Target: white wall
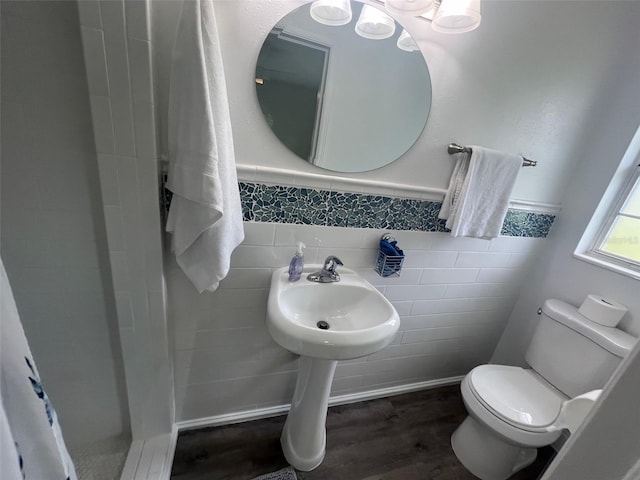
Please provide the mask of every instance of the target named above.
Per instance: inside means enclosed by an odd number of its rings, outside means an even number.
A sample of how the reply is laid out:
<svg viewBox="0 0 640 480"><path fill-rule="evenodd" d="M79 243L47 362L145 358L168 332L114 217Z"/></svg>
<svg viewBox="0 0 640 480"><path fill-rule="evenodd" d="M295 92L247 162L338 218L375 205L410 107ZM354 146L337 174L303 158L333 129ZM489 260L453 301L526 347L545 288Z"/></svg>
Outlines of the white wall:
<svg viewBox="0 0 640 480"><path fill-rule="evenodd" d="M3 2L1 6L2 22L2 132L2 210L1 214L2 254L25 330L45 387L58 413L65 439L72 450L119 435L130 436L129 416L114 297L108 260L106 235L101 203L97 161L93 139L87 82L83 62L76 2Z"/></svg>
<svg viewBox="0 0 640 480"><path fill-rule="evenodd" d="M331 395L346 394L462 375L475 365L487 362L503 329L523 279L523 267L535 261L537 252L545 243L544 239L502 237L491 241L472 239L451 240L445 233L396 232L396 237L407 255L401 277L383 278L372 270L382 230L309 226L246 222L245 227L246 239L233 255L230 273L215 294L198 294L174 261L168 271L169 313L174 329L177 421L287 404L292 398L298 358L273 342L265 326L266 303L271 274L274 269L287 265L295 250L293 246L298 240L306 243L305 258L307 263L321 263L328 254L336 255L380 289L395 306L401 317L400 330L391 346L368 357L338 363Z"/></svg>
<svg viewBox="0 0 640 480"><path fill-rule="evenodd" d="M567 186L562 210L550 235L550 247L544 259L530 271L526 289L522 291L507 328L493 359L497 362L520 363L524 362L524 351L537 322L536 310L546 298L558 298L579 306L588 293L595 293L617 300L628 307L629 311L619 326L635 336L640 336L640 283L636 280L574 258L573 254L587 225L616 170L640 123L640 98L637 87L640 76L640 60L637 54L637 46L640 42L640 32L636 29L625 44L620 46L620 55L627 60L618 65L615 72L620 81L617 88L604 91L594 110L599 114L591 117L575 153L580 160ZM635 12L635 19L640 13L640 2L623 2L632 9L629 13Z"/></svg>
<svg viewBox="0 0 640 480"><path fill-rule="evenodd" d="M523 278L530 289L532 279L526 262L544 254L549 240L502 238L492 242L459 241L442 234L396 232L401 245L408 249L406 272L400 278L381 284L372 272L376 239L381 231L246 223L248 238L232 257L232 275L216 294L197 295L177 269L169 269L169 313L175 332L177 419L184 420L289 402L296 365L293 357L273 345L263 324L268 275L274 267L287 265L297 239L313 245L307 261L322 260L327 253L338 254L347 266L362 268L398 306L404 330L392 346L369 358L339 365L334 393L359 391L464 373L475 364L487 361L495 339L516 298ZM464 36L439 35L419 21L406 21L406 28L417 38L428 61L433 85L433 105L425 131L411 150L391 166L352 177L443 189L453 167L445 147L451 140L521 153L540 162L538 167L523 169L513 197L536 202L560 203L568 182L582 171L587 139L603 138L607 147L625 138L626 116L601 117L601 109L620 94L637 84L640 75L624 66L637 40L633 2L584 2L484 1L482 27ZM322 171L299 160L283 147L264 123L256 98L254 79L255 62L263 40L278 19L302 1L222 1L215 1L225 65L238 163L318 173ZM176 27L177 2L152 3L159 112L162 151L166 151L166 105L170 51ZM328 189L333 180L318 179L314 186ZM588 187L586 197L596 204L598 196ZM604 149L597 154L616 157L615 151ZM563 214L558 223L575 221ZM469 314L480 310L494 312L490 314ZM258 176L257 181L278 181ZM553 234L559 243L564 235Z"/></svg>
<svg viewBox="0 0 640 480"><path fill-rule="evenodd" d="M590 120L600 99L608 92L618 90L618 69L625 61L621 48L635 32L631 2L587 1L556 2L487 0L483 3L483 24L476 30L464 35L438 34L422 21L409 20L404 23L422 47L431 74L433 101L430 116L422 136L410 151L393 164L373 172L354 175L360 178L380 180L445 189L453 166L445 150L449 142L480 145L523 154L540 162L538 167L522 171L513 198L542 202L559 203L580 159L577 155L585 132L593 132ZM280 17L302 2L298 0L278 1L223 1L215 1L227 78L238 163L263 165L315 172L322 171L301 161L282 146L263 121L256 98L254 76L255 64L262 41ZM156 19L163 23L164 42L170 42L174 16L163 15L162 8L170 14L171 6L159 1ZM169 78L160 76L161 92L166 90Z"/></svg>

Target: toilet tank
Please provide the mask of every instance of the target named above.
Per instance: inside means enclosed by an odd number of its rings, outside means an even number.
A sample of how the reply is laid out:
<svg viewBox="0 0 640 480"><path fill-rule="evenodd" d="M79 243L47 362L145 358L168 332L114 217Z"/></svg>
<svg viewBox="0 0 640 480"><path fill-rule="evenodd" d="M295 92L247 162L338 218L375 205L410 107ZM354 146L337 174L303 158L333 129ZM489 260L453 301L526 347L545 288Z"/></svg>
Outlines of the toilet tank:
<svg viewBox="0 0 640 480"><path fill-rule="evenodd" d="M550 383L569 397L573 397L598 388L602 388L622 359L628 354L635 344L636 338L616 328L606 327L596 323L579 314L577 308L560 300L550 299L544 303L540 319L526 353L526 361L534 370Z"/></svg>

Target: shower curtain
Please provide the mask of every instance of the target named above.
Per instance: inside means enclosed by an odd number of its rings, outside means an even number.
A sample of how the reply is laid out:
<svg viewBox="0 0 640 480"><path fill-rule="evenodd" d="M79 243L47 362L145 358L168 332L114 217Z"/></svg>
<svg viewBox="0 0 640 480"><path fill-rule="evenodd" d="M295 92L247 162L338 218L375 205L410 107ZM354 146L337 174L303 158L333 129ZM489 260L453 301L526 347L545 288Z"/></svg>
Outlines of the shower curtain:
<svg viewBox="0 0 640 480"><path fill-rule="evenodd" d="M41 383L39 375L24 333L3 263L0 258L0 394L2 401L0 412L0 480L77 480L75 470L65 445L55 411Z"/></svg>

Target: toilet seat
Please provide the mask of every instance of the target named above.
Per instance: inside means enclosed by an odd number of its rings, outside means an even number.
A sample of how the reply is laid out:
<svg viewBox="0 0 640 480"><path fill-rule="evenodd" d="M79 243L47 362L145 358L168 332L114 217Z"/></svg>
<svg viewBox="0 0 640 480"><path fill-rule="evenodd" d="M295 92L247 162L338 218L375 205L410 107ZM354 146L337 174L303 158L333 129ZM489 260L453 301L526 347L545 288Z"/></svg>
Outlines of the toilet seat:
<svg viewBox="0 0 640 480"><path fill-rule="evenodd" d="M495 415L502 420L518 428L533 432L542 432L557 419L563 404L568 398L553 387L531 370L518 367L499 365L482 365L472 370L469 375L469 385L477 399Z"/></svg>
<svg viewBox="0 0 640 480"><path fill-rule="evenodd" d="M514 375L523 375L526 370L518 367L513 367L494 365L482 365L474 369L466 375L461 385L462 397L469 414L477 420L486 425L494 432L510 443L531 447L538 447L552 444L560 435L561 431L549 430L544 427L535 426L531 424L527 426L525 424L513 421L499 411L501 407L494 404L490 404L480 395L476 389L480 384L480 389L484 394L486 389L492 388L491 384L483 382L487 378L498 378L501 373L506 373L501 369L517 369L525 371ZM495 369L495 375L484 375L483 369ZM546 416L539 417L532 414L531 419L544 419L533 423L544 423ZM494 387L496 395L500 395L500 391ZM476 385L472 385L472 378L474 378ZM534 371L530 374L537 376ZM520 380L525 377L516 377ZM480 375L476 374L480 369ZM507 375L513 373L508 371ZM557 411L559 414L560 407Z"/></svg>

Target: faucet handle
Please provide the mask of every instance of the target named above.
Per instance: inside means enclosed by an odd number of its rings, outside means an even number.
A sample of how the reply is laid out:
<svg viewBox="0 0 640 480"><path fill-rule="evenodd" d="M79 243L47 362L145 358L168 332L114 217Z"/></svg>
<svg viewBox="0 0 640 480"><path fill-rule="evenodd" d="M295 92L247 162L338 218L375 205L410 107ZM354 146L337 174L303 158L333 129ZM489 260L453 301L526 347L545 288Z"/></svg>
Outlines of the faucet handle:
<svg viewBox="0 0 640 480"><path fill-rule="evenodd" d="M326 258L324 262L324 270L331 272L335 272L335 268L338 266L344 266L343 262L337 257L332 255Z"/></svg>

